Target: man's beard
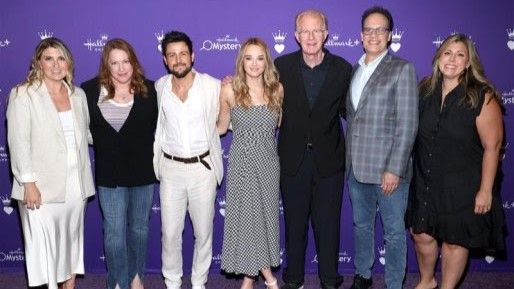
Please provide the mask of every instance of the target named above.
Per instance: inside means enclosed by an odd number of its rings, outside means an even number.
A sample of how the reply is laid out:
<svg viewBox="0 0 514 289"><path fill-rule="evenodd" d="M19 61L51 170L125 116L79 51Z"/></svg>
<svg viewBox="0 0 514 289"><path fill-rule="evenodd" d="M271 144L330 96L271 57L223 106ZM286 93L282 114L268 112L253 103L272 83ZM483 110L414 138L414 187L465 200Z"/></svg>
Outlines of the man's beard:
<svg viewBox="0 0 514 289"><path fill-rule="evenodd" d="M176 71L172 69L171 71L170 69L170 73L177 78L182 78L186 76L192 69L192 65L188 66L186 66L186 68L181 72Z"/></svg>

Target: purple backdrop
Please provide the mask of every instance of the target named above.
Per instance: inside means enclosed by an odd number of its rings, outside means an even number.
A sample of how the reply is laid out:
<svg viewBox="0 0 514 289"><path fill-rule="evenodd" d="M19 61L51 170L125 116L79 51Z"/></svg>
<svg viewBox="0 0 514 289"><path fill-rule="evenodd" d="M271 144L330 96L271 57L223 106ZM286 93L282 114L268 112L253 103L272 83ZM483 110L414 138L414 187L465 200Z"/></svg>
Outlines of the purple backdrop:
<svg viewBox="0 0 514 289"><path fill-rule="evenodd" d="M3 0L0 11L0 117L4 120L5 106L10 89L25 78L34 48L42 37L55 36L61 38L70 46L76 62L75 84L93 77L97 71L102 47L107 40L116 37L124 38L133 44L149 79L156 79L166 73L158 47L162 33L173 29L185 31L193 39L196 58L195 68L219 78L232 73L238 47L249 36L258 36L266 41L275 57L298 49L294 36L294 16L298 11L308 8L315 8L325 11L329 20L329 37L326 47L354 64L363 52L360 41L360 17L363 10L374 4L385 5L392 13L396 22L391 51L415 63L419 79L429 73L431 60L437 46L449 34L459 32L469 34L476 43L488 76L503 94L507 114L505 118L507 136L514 132L512 111L514 107L514 1L507 0L488 1L470 0L444 1L426 1L310 0L240 1L236 0L140 1L123 1ZM0 196L2 200L0 215L0 272L24 270L24 256L17 209L9 200L11 184L4 126L0 126ZM87 206L85 233L85 259L87 272L105 272L102 238L101 217L97 199L92 199ZM351 206L345 191L342 215L340 257L340 272L352 273L353 253ZM160 272L160 210L157 192L152 210L149 252L147 267L150 272ZM512 157L507 144L503 165L505 176L502 188L503 202L510 231L514 231L514 198ZM224 183L219 190L216 204L215 231L212 273L216 274L220 267L225 188ZM506 260L499 260L492 256L481 257L471 260L471 270L490 271L514 271L514 253L509 249ZM184 264L186 273L190 271L193 239L191 225L187 224L184 235ZM383 271L384 260L381 227L376 234L376 271ZM307 254L306 267L309 272L316 272L317 260L311 236ZM409 242L408 271L417 271L417 266L411 241ZM226 159L231 137L223 138ZM507 237L507 246L512 248L514 236Z"/></svg>

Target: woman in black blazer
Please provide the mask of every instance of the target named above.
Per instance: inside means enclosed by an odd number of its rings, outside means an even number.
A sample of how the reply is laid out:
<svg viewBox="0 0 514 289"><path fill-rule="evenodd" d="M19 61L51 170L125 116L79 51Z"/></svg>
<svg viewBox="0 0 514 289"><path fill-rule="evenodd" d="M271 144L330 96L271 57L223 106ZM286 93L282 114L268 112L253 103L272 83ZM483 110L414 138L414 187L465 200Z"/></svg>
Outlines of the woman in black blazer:
<svg viewBox="0 0 514 289"><path fill-rule="evenodd" d="M101 208L103 214L104 244L108 273L107 288L134 289L142 289L147 248L149 212L151 208L154 190L155 176L152 163L154 135L157 117L157 101L153 82L145 79L142 69L131 45L122 39L112 39L106 43L103 52L98 76L82 84L82 87L86 93L90 117L90 129L92 136L95 155L95 174Z"/></svg>

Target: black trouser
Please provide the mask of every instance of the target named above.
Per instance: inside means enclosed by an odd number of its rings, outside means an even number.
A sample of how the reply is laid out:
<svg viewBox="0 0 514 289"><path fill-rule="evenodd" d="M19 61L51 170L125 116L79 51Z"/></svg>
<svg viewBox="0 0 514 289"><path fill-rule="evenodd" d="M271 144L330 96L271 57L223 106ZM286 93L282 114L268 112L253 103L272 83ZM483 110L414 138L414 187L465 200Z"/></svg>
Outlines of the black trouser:
<svg viewBox="0 0 514 289"><path fill-rule="evenodd" d="M324 284L338 287L342 281L342 277L338 272L339 242L341 206L344 177L344 171L341 171L330 177L320 177L316 169L313 152L307 148L304 158L296 175L289 175L281 174L281 188L285 219L287 269L283 271L283 280L287 283L303 283L305 268L305 255L309 224L309 216L313 228L318 259L318 275Z"/></svg>

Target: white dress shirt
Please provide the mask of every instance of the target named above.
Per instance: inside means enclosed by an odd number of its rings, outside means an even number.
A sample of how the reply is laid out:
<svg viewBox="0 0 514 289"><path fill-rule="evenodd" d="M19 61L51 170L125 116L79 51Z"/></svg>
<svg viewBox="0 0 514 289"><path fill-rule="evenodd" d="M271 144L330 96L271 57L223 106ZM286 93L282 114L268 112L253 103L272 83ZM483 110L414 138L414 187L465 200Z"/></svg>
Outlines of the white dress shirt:
<svg viewBox="0 0 514 289"><path fill-rule="evenodd" d="M206 131L201 101L203 101L202 90L197 79L196 75L189 91L185 102L182 102L179 97L172 92L172 86L171 81L167 83L162 97L162 101L164 118L164 130L163 151L171 155L186 158L197 156L205 152L209 149L209 144L208 139L205 133Z"/></svg>
<svg viewBox="0 0 514 289"><path fill-rule="evenodd" d="M358 106L363 89L380 62L388 52L386 49L382 54L367 64L365 64L365 60L366 54L362 55L358 62L359 66L355 72L351 85L351 99L354 109L356 110Z"/></svg>

